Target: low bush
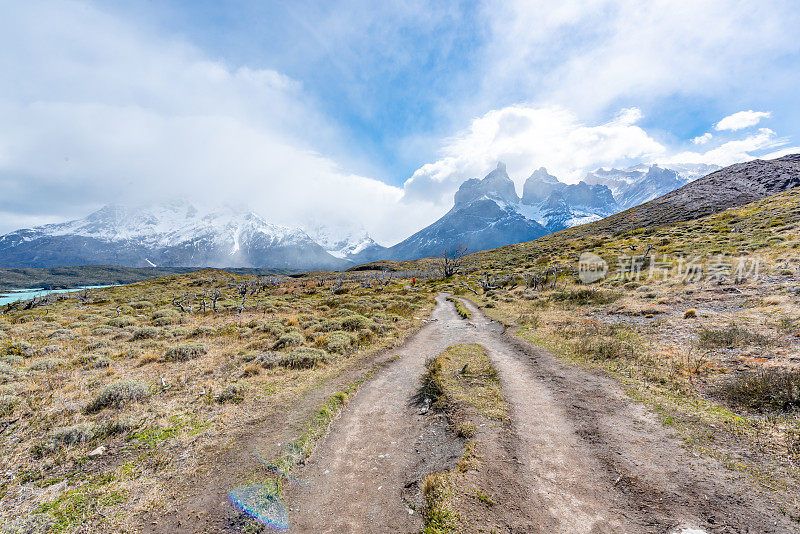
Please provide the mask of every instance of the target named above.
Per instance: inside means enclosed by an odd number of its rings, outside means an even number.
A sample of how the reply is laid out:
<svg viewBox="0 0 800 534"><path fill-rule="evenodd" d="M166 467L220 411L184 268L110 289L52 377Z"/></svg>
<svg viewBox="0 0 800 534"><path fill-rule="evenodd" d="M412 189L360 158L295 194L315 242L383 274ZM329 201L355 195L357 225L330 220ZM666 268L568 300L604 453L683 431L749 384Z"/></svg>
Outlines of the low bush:
<svg viewBox="0 0 800 534"><path fill-rule="evenodd" d="M758 371L739 373L719 386L718 391L729 404L755 411L789 411L800 407L800 371L794 371L778 368L770 368Z"/></svg>
<svg viewBox="0 0 800 534"><path fill-rule="evenodd" d="M19 372L6 363L0 362L0 384L18 379Z"/></svg>
<svg viewBox="0 0 800 534"><path fill-rule="evenodd" d="M118 409L123 407L128 403L142 400L146 398L148 394L147 388L143 384L133 381L122 381L110 385L103 389L86 407L85 411L88 413L94 413L102 410L106 408L111 408Z"/></svg>
<svg viewBox="0 0 800 534"><path fill-rule="evenodd" d="M93 354L83 354L76 359L77 363L83 365L83 368L88 370L90 369L94 369L109 368L111 361L107 358L103 357Z"/></svg>
<svg viewBox="0 0 800 534"><path fill-rule="evenodd" d="M297 332L290 332L280 336L279 338L273 346L273 349L278 349L296 346L301 345L305 341L305 337L301 333Z"/></svg>
<svg viewBox="0 0 800 534"><path fill-rule="evenodd" d="M190 332L189 337L213 337L216 331L212 328L207 326L199 326Z"/></svg>
<svg viewBox="0 0 800 534"><path fill-rule="evenodd" d="M160 317L152 320L152 324L155 326L167 326L180 323L180 317L172 317L166 316L168 317Z"/></svg>
<svg viewBox="0 0 800 534"><path fill-rule="evenodd" d="M224 404L225 403L238 403L244 401L244 388L237 384L230 384L219 392L216 397L217 402Z"/></svg>
<svg viewBox="0 0 800 534"><path fill-rule="evenodd" d="M176 310L169 308L165 308L156 311L152 314L151 319L154 320L166 318L174 319L176 320L180 318L180 314Z"/></svg>
<svg viewBox="0 0 800 534"><path fill-rule="evenodd" d="M338 319L328 319L323 321L319 324L315 326L314 330L318 332L332 332L337 331L342 329L342 321Z"/></svg>
<svg viewBox="0 0 800 534"><path fill-rule="evenodd" d="M160 336L161 332L158 328L151 326L145 326L134 331L133 335L130 340L134 341L146 339L154 339Z"/></svg>
<svg viewBox="0 0 800 534"><path fill-rule="evenodd" d="M35 371L51 371L63 366L65 361L59 359L51 358L43 358L38 360L37 360L30 365L28 369Z"/></svg>
<svg viewBox="0 0 800 534"><path fill-rule="evenodd" d="M32 452L33 456L40 458L45 455L55 452L63 448L77 444L88 442L95 438L97 434L95 426L88 423L82 423L76 425L54 429L47 437L38 444L33 447Z"/></svg>
<svg viewBox="0 0 800 534"><path fill-rule="evenodd" d="M355 314L346 317L342 319L341 324L342 330L349 331L353 332L361 330L369 327L371 323L370 319L361 315Z"/></svg>
<svg viewBox="0 0 800 534"><path fill-rule="evenodd" d="M300 347L291 351L284 359L281 364L284 367L292 369L305 369L312 368L318 365L327 363L329 359L329 354L324 350L308 347Z"/></svg>
<svg viewBox="0 0 800 534"><path fill-rule="evenodd" d="M169 348L164 355L164 361L174 361L178 362L190 360L206 354L207 353L207 349L205 345L197 343L186 343Z"/></svg>
<svg viewBox="0 0 800 534"><path fill-rule="evenodd" d="M121 316L119 317L113 318L106 321L106 325L118 328L124 328L129 326L133 326L137 324L136 318L125 316Z"/></svg>
<svg viewBox="0 0 800 534"><path fill-rule="evenodd" d="M352 334L339 330L341 331L334 331L327 335L326 344L328 351L332 353L344 354L351 350L354 342Z"/></svg>
<svg viewBox="0 0 800 534"><path fill-rule="evenodd" d="M267 353L260 356L254 361L259 363L266 368L270 368L281 367L291 369L308 369L328 362L329 358L329 354L324 350L308 347L299 347L288 353Z"/></svg>
<svg viewBox="0 0 800 534"><path fill-rule="evenodd" d="M20 341L9 344L2 349L2 354L9 355L13 355L23 357L28 357L34 355L36 349L31 344L24 341Z"/></svg>
<svg viewBox="0 0 800 534"><path fill-rule="evenodd" d="M709 328L705 328L700 331L699 338L699 345L704 348L730 348L750 345L765 346L772 344L772 340L766 336L743 328L731 323L728 327L720 329Z"/></svg>
<svg viewBox="0 0 800 534"><path fill-rule="evenodd" d="M553 301L579 306L592 304L599 305L608 304L618 299L620 295L615 292L604 290L584 288L575 289L559 291L552 293L550 297Z"/></svg>
<svg viewBox="0 0 800 534"><path fill-rule="evenodd" d="M0 418L9 417L13 414L15 407L20 403L20 397L16 395L5 394L0 396Z"/></svg>

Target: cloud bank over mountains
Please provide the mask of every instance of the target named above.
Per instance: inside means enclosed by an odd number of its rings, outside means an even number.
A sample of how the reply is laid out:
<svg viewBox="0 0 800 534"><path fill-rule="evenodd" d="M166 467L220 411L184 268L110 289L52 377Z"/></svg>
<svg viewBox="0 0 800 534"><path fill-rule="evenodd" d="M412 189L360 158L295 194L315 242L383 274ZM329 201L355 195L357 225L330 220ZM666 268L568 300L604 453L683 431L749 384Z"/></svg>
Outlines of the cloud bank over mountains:
<svg viewBox="0 0 800 534"><path fill-rule="evenodd" d="M477 58L468 64L428 65L453 81L430 89L425 109L403 100L395 102L385 86L375 95L363 90L358 98L373 116L383 107L407 105L408 112L439 117L446 134L422 130L397 144L410 155L408 171L400 175L381 168L353 146L353 127L327 112L323 92L308 79L298 79L265 65L235 63L182 37L86 2L33 1L22 3L0 0L0 70L0 232L82 216L105 203L186 197L195 202L243 202L277 224L309 226L319 222L367 228L378 241L389 245L437 219L450 208L453 194L463 180L484 175L502 160L519 193L526 178L541 166L565 182L575 183L597 167L621 167L641 162L728 164L760 156L791 152L793 132L781 133L785 115L798 117L796 106L784 109L782 87L796 87L799 44L792 29L800 19L790 3L778 1L749 6L727 2L656 2L646 9L633 0L561 3L532 10L527 2L479 2L472 23ZM667 97L681 104L688 97L714 100L716 115L692 118L688 126L656 112ZM751 96L760 83L731 99L739 76L754 76L758 69L772 68L765 101ZM357 79L359 54L340 52L333 41L324 43L328 53ZM400 23L412 26L427 16L425 2L411 2ZM450 15L442 11L431 29L431 46L457 46L435 40ZM403 57L390 38L382 37L387 57ZM415 159L410 147L426 146ZM381 20L381 11L373 11L369 20ZM672 134L675 125L688 134Z"/></svg>

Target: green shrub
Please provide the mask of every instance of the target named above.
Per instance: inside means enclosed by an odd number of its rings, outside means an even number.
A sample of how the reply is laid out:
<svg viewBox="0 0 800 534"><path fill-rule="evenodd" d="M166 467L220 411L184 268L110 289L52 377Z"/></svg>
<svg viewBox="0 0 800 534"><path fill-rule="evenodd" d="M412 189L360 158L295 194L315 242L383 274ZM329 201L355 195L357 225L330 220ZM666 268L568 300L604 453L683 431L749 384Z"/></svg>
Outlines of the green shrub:
<svg viewBox="0 0 800 534"><path fill-rule="evenodd" d="M222 403L238 403L244 401L244 388L237 384L231 384L220 391L216 398L217 402Z"/></svg>
<svg viewBox="0 0 800 534"><path fill-rule="evenodd" d="M304 336L298 332L291 332L281 335L280 337L276 342L273 347L273 349L278 349L295 346L301 345L305 340Z"/></svg>
<svg viewBox="0 0 800 534"><path fill-rule="evenodd" d="M155 326L166 326L180 323L180 318L170 317L160 317L152 320L152 324Z"/></svg>
<svg viewBox="0 0 800 534"><path fill-rule="evenodd" d="M317 365L327 363L329 359L329 355L326 351L319 349L307 347L300 347L293 350L289 353L268 353L261 355L254 360L257 363L268 369L278 367L293 369L306 369L315 367Z"/></svg>
<svg viewBox="0 0 800 534"><path fill-rule="evenodd" d="M278 319L270 319L266 321L260 320L251 321L249 326L259 332L267 333L275 337L281 336L286 330L282 320Z"/></svg>
<svg viewBox="0 0 800 534"><path fill-rule="evenodd" d="M369 327L371 323L371 320L361 315L356 314L345 317L341 322L342 330L344 330L353 332L361 330Z"/></svg>
<svg viewBox="0 0 800 534"><path fill-rule="evenodd" d="M0 363L0 383L3 383L15 380L19 377L19 372L6 363Z"/></svg>
<svg viewBox="0 0 800 534"><path fill-rule="evenodd" d="M113 408L118 409L123 407L128 403L142 400L147 397L148 392L146 387L141 383L133 381L122 381L110 385L105 388L86 406L86 413L94 413L106 408Z"/></svg>
<svg viewBox="0 0 800 534"><path fill-rule="evenodd" d="M327 337L327 350L332 353L344 354L348 352L352 349L354 340L352 334L340 330L331 332Z"/></svg>
<svg viewBox="0 0 800 534"><path fill-rule="evenodd" d="M189 335L189 337L213 337L216 331L213 328L205 326L199 326L194 329Z"/></svg>
<svg viewBox="0 0 800 534"><path fill-rule="evenodd" d="M618 299L620 294L610 291L586 288L579 288L581 289L566 290L554 292L550 297L553 301L566 303L572 305L587 305L592 304L599 305L608 304Z"/></svg>
<svg viewBox="0 0 800 534"><path fill-rule="evenodd" d="M7 355L0 358L0 362L13 366L17 365L21 365L25 361L22 357L14 355Z"/></svg>
<svg viewBox="0 0 800 534"><path fill-rule="evenodd" d="M154 320L165 318L180 319L180 314L176 310L168 308L164 308L156 311L152 314L151 319Z"/></svg>
<svg viewBox="0 0 800 534"><path fill-rule="evenodd" d="M121 316L119 317L113 318L106 321L106 325L118 328L123 328L131 326L136 326L137 322L135 318L127 316Z"/></svg>
<svg viewBox="0 0 800 534"><path fill-rule="evenodd" d="M95 426L89 423L81 423L76 425L54 429L46 438L32 448L32 453L34 457L39 458L47 454L51 454L65 447L88 442L97 437L97 432Z"/></svg>
<svg viewBox="0 0 800 534"><path fill-rule="evenodd" d="M207 349L205 345L197 343L185 343L168 349L165 354L164 359L166 361L187 361L203 355L207 353Z"/></svg>
<svg viewBox="0 0 800 534"><path fill-rule="evenodd" d="M149 309L153 307L153 305L151 302L144 300L145 301L140 301L129 304L132 308L138 310Z"/></svg>
<svg viewBox="0 0 800 534"><path fill-rule="evenodd" d="M37 371L51 371L56 369L64 365L64 361L59 359L51 358L45 358L34 361L29 367L30 370Z"/></svg>
<svg viewBox="0 0 800 534"><path fill-rule="evenodd" d="M147 326L136 329L133 334L130 340L133 341L148 339L154 339L159 337L161 333L159 329L152 326Z"/></svg>
<svg viewBox="0 0 800 534"><path fill-rule="evenodd" d="M300 347L293 350L287 355L284 356L281 366L292 369L305 369L312 368L318 365L327 363L329 359L329 354L324 350L308 347Z"/></svg>
<svg viewBox="0 0 800 534"><path fill-rule="evenodd" d="M314 328L315 331L320 332L331 332L343 329L342 328L342 321L338 319L328 319L323 321Z"/></svg>
<svg viewBox="0 0 800 534"><path fill-rule="evenodd" d="M94 369L109 368L111 361L107 358L103 357L93 354L83 354L76 359L77 363L82 364L85 370Z"/></svg>
<svg viewBox="0 0 800 534"><path fill-rule="evenodd" d="M13 413L15 408L20 402L20 397L16 395L0 395L0 418L10 417Z"/></svg>
<svg viewBox="0 0 800 534"><path fill-rule="evenodd" d="M2 353L6 355L14 355L22 357L27 357L32 356L35 352L35 348L31 344L24 341L19 341L10 344L3 348Z"/></svg>

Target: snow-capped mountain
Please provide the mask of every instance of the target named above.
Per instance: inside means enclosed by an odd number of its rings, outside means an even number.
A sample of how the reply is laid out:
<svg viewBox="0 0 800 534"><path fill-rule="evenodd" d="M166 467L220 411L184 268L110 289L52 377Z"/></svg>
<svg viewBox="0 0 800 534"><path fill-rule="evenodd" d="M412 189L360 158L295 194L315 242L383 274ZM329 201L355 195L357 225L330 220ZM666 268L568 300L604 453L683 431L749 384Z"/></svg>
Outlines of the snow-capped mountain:
<svg viewBox="0 0 800 534"><path fill-rule="evenodd" d="M504 163L498 163L497 168L482 179L470 179L463 182L455 194L453 208L437 221L401 242L384 250L376 249L374 254L361 256L357 260L395 259L400 260L441 255L444 249L464 245L472 252L535 239L562 229L599 220L672 191L701 176L718 168L710 165L677 165L672 169L642 165L624 169L598 169L577 184L565 184L542 167L531 174L524 184L522 198L518 197L513 182L509 179Z"/></svg>
<svg viewBox="0 0 800 534"><path fill-rule="evenodd" d="M343 267L343 261L330 255L302 230L269 223L251 211L229 207L201 210L186 202L178 201L137 207L109 205L82 219L16 231L0 237L0 267L39 267L67 265L109 264L126 266L215 267L324 268Z"/></svg>
<svg viewBox="0 0 800 534"><path fill-rule="evenodd" d="M531 175L524 184L520 210L527 218L534 220L545 227L550 233L569 227L595 221L619 211L619 207L610 189L604 185L590 185L582 181L577 184L566 184L561 182L554 176L549 174L545 168L540 168Z"/></svg>
<svg viewBox="0 0 800 534"><path fill-rule="evenodd" d="M600 168L588 174L583 181L591 185L604 185L608 187L622 210L647 202L674 190L698 178L720 169L718 165L702 164L670 164L669 168L661 167L657 165L645 165L641 164L623 169L610 169Z"/></svg>
<svg viewBox="0 0 800 534"><path fill-rule="evenodd" d="M270 223L248 209L228 207L201 209L182 201L135 207L114 205L107 206L81 219L16 231L0 237L0 267L44 267L70 265L110 264L124 266L202 267L252 267L298 269L338 269L378 259L401 260L440 255L444 249L464 245L473 252L529 240L569 227L595 221L666 194L717 168L709 165L675 165L668 168L641 165L623 169L597 169L577 184L566 184L540 167L525 181L521 199L501 162L497 167L484 178L466 180L455 194L453 208L437 221L394 246L386 248L375 242L365 230L346 224L311 224L308 231Z"/></svg>
<svg viewBox="0 0 800 534"><path fill-rule="evenodd" d="M378 259L408 259L441 255L444 250L462 245L472 252L535 239L549 233L541 224L525 216L520 210L520 200L502 162L482 180L472 179L464 181L455 195L453 208L437 221L401 242L387 249Z"/></svg>
<svg viewBox="0 0 800 534"><path fill-rule="evenodd" d="M364 228L347 225L323 224L315 224L309 226L307 230L310 237L334 257L350 261L357 262L361 257L379 255L385 248L374 240Z"/></svg>

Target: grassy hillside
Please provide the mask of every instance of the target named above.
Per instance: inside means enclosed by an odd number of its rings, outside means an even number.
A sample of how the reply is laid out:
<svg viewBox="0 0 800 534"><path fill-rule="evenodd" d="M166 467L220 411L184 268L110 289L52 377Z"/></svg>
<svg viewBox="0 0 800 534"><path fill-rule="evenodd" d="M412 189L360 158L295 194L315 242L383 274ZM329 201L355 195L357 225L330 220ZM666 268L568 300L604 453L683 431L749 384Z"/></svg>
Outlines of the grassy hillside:
<svg viewBox="0 0 800 534"><path fill-rule="evenodd" d="M787 513L800 520L800 415L800 190L796 189L694 221L621 233L574 229L525 243L471 255L467 273L449 282L455 293L468 297L497 319L515 328L516 335L555 351L571 362L612 373L625 383L630 395L648 404L666 424L672 426L696 452L716 457L736 472L745 473L759 483L784 495ZM588 286L579 279L578 261L583 253L597 254L608 263L609 276Z"/></svg>
<svg viewBox="0 0 800 534"><path fill-rule="evenodd" d="M80 525L92 531L118 532L135 528L147 513L159 514L192 477L204 477L205 465L215 462L218 475L252 477L260 469L250 449L223 463L230 445L271 419L279 423L266 427L277 442L294 434L297 425L280 416L326 381L348 374L378 350L396 345L418 326L433 304L433 293L404 281L307 278L299 280L286 277L266 279L208 270L148 280L126 286L91 291L88 298L70 295L50 305L0 316L0 502L0 524L29 531L71 532ZM305 450L305 445L285 452L291 458ZM329 413L331 407L321 397L322 411ZM305 442L318 431L303 433ZM275 451L261 450L267 458Z"/></svg>

